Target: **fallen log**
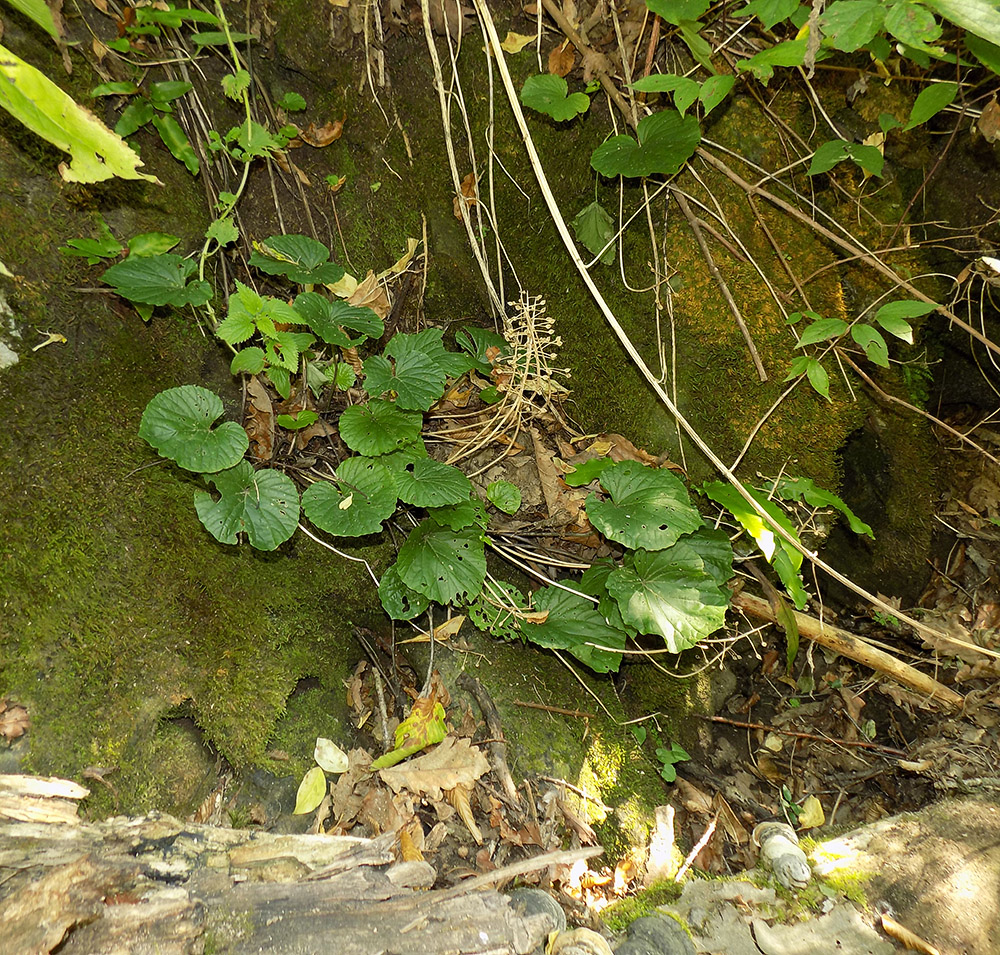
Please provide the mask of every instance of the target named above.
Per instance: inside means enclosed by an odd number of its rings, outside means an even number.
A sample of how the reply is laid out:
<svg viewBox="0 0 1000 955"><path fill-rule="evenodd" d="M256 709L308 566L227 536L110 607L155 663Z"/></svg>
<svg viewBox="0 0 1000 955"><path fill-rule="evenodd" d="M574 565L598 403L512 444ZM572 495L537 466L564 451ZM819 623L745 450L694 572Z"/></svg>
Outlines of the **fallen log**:
<svg viewBox="0 0 1000 955"><path fill-rule="evenodd" d="M161 813L84 823L61 807L49 821L25 821L19 803L41 799L30 777L0 777L0 951L26 955L100 955L127 952L137 955L200 955L207 950L219 953L298 953L335 951L340 955L378 955L387 951L408 955L525 955L541 944L552 927L550 917L517 915L507 897L491 888L479 892L461 885L428 892L425 864L394 863L395 835L388 834L372 839L318 835L284 835L187 823ZM513 874L598 854L599 847L570 852L552 853L474 879L475 888L509 879ZM81 798L87 790L50 780L55 799Z"/></svg>

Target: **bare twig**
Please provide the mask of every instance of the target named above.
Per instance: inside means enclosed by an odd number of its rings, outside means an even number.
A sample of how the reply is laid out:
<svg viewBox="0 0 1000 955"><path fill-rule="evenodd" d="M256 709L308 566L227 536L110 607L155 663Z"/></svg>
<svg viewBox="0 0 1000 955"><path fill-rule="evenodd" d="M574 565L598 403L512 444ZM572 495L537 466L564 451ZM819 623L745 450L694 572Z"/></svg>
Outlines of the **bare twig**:
<svg viewBox="0 0 1000 955"><path fill-rule="evenodd" d="M702 715L701 719L733 726L739 728L761 730L791 737L831 743L841 746L867 749L899 757L904 757L908 754L901 750L865 741L839 739L828 736L788 730L760 723L739 721L719 716L708 716Z"/></svg>

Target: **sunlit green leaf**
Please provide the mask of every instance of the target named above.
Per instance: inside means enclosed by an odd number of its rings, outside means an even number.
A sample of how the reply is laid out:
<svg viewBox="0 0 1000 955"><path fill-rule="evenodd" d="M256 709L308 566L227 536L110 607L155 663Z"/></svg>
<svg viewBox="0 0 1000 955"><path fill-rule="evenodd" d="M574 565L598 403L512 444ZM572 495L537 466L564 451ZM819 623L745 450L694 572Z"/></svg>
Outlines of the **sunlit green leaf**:
<svg viewBox="0 0 1000 955"><path fill-rule="evenodd" d="M322 768L317 765L307 771L298 788L293 814L306 814L316 810L327 794L328 787L326 777Z"/></svg>
<svg viewBox="0 0 1000 955"><path fill-rule="evenodd" d="M888 348L883 336L872 326L858 322L851 327L851 336L855 342L863 348L869 360L882 367L889 368Z"/></svg>
<svg viewBox="0 0 1000 955"><path fill-rule="evenodd" d="M952 82L933 83L924 88L916 98L908 121L903 128L906 131L924 123L954 101L957 91L957 84Z"/></svg>
<svg viewBox="0 0 1000 955"><path fill-rule="evenodd" d="M486 571L486 562L482 532L477 526L456 531L426 519L413 530L400 549L396 565L401 580L410 588L441 604L447 604L458 598L470 599L481 591Z"/></svg>
<svg viewBox="0 0 1000 955"><path fill-rule="evenodd" d="M396 509L397 499L394 477L381 463L359 455L340 463L333 481L327 480L314 482L302 494L302 508L309 520L321 529L336 536L355 537L375 533L381 530L382 524Z"/></svg>
<svg viewBox="0 0 1000 955"><path fill-rule="evenodd" d="M848 325L845 321L835 318L824 318L812 322L804 331L796 346L799 348L838 338L847 331Z"/></svg>
<svg viewBox="0 0 1000 955"><path fill-rule="evenodd" d="M539 646L568 651L593 670L600 673L617 671L621 661L621 652L625 647L626 634L607 623L591 601L557 587L542 587L532 596L535 611L548 611L548 616L542 623L524 621L521 627L522 636Z"/></svg>

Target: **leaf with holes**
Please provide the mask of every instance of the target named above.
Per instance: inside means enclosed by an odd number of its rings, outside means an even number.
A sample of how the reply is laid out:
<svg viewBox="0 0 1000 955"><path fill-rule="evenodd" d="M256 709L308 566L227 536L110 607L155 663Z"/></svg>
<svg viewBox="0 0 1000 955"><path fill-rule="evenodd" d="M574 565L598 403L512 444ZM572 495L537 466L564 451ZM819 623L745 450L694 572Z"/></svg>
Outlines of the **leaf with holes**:
<svg viewBox="0 0 1000 955"><path fill-rule="evenodd" d="M372 400L366 405L355 405L348 408L340 415L339 426L341 436L349 448L360 454L374 456L395 451L414 441L420 433L423 418L418 414L411 414L398 409L394 403L380 400Z"/></svg>
<svg viewBox="0 0 1000 955"><path fill-rule="evenodd" d="M279 235L269 237L261 243L255 243L255 249L249 260L249 264L271 275L281 275L298 284L334 284L344 277L345 271L341 266L329 260L330 252L325 245L305 235Z"/></svg>
<svg viewBox="0 0 1000 955"><path fill-rule="evenodd" d="M242 460L234 467L216 474L206 475L206 480L215 485L220 496L217 501L206 491L195 492L195 507L201 521L211 534L222 543L236 544L239 533L246 533L250 544L257 549L272 550L291 537L297 527L299 515L298 493L293 482L284 473L271 469L255 471L248 461Z"/></svg>
<svg viewBox="0 0 1000 955"><path fill-rule="evenodd" d="M336 536L355 537L375 533L382 529L382 522L395 511L397 500L395 482L392 475L382 464L365 457L353 457L338 466L334 481L318 481L310 485L302 494L302 509L311 522L321 529Z"/></svg>
<svg viewBox="0 0 1000 955"><path fill-rule="evenodd" d="M396 489L401 500L412 505L424 507L433 507L454 504L469 499L472 489L471 483L464 473L455 467L429 458L419 458L395 473Z"/></svg>
<svg viewBox="0 0 1000 955"><path fill-rule="evenodd" d="M380 600L385 611L394 620L410 620L425 612L430 602L426 596L408 587L400 578L396 566L392 565L383 574L378 589Z"/></svg>
<svg viewBox="0 0 1000 955"><path fill-rule="evenodd" d="M596 528L607 537L631 547L658 550L671 546L684 534L689 533L702 525L702 517L691 501L687 489L681 480L667 470L650 468L633 461L626 460L604 470L600 475L600 481L612 500L602 500L594 493L588 496L586 504L587 515Z"/></svg>
<svg viewBox="0 0 1000 955"><path fill-rule="evenodd" d="M695 645L724 625L729 596L720 586L712 572L698 553L698 542L690 541L678 551L683 539L676 547L656 552L638 550L626 556L622 568L611 573L607 580L607 590L617 602L624 622L641 633L660 635L671 652L678 653ZM717 548L718 541L702 537L708 547ZM719 555L712 555L713 564Z"/></svg>
<svg viewBox="0 0 1000 955"><path fill-rule="evenodd" d="M471 599L481 591L486 570L486 563L482 531L475 527L455 531L426 519L413 530L400 549L396 565L401 580L410 588L441 604L447 604L458 598Z"/></svg>
<svg viewBox="0 0 1000 955"><path fill-rule="evenodd" d="M620 652L625 646L626 633L609 625L590 600L557 587L543 587L533 595L533 607L539 611L548 611L547 617L541 623L527 622L522 624L522 632L525 638L540 646L568 651L593 670L600 673L617 671L621 660Z"/></svg>
<svg viewBox="0 0 1000 955"><path fill-rule="evenodd" d="M232 467L243 457L249 445L246 433L238 423L228 421L213 430L213 424L224 412L221 398L207 389L193 385L185 385L161 392L153 397L147 405L140 422L139 435L162 455L173 460L185 470L200 472L213 472Z"/></svg>
<svg viewBox="0 0 1000 955"><path fill-rule="evenodd" d="M456 530L474 526L485 528L488 522L488 518L485 506L478 498L466 498L456 504L427 508L428 517L440 525Z"/></svg>
<svg viewBox="0 0 1000 955"><path fill-rule="evenodd" d="M487 487L486 492L487 498L494 506L508 514L514 514L519 510L522 500L521 490L515 485L505 480L497 480L491 482Z"/></svg>

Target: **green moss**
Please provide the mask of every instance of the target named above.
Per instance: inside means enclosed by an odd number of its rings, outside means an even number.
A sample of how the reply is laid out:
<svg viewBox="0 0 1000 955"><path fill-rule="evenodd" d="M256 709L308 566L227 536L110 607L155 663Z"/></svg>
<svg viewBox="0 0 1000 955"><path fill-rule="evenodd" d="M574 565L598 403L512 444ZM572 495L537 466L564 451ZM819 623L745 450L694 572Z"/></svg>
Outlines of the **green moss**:
<svg viewBox="0 0 1000 955"><path fill-rule="evenodd" d="M601 918L608 930L616 935L624 931L636 919L653 914L658 907L675 902L680 896L683 890L683 885L671 881L665 881L656 883L633 896L614 903L601 913ZM690 934L688 927L682 920L668 913L672 917Z"/></svg>

